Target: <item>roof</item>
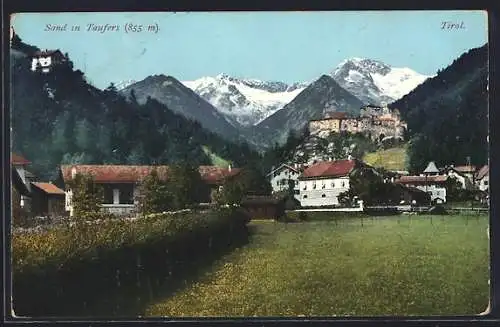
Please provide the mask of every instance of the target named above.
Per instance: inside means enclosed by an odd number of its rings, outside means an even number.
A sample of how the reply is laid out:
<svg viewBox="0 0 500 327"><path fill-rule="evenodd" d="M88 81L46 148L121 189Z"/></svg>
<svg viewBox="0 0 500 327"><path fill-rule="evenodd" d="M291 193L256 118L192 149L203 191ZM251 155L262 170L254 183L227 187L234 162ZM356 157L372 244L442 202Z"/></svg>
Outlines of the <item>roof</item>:
<svg viewBox="0 0 500 327"><path fill-rule="evenodd" d="M439 173L439 169L438 169L433 161L430 161L425 170L422 172L427 173Z"/></svg>
<svg viewBox="0 0 500 327"><path fill-rule="evenodd" d="M13 153L11 155L11 163L14 165L24 165L32 163L23 157L23 156Z"/></svg>
<svg viewBox="0 0 500 327"><path fill-rule="evenodd" d="M30 192L20 176L17 170L13 167L12 168L12 184L17 190L21 195L30 196Z"/></svg>
<svg viewBox="0 0 500 327"><path fill-rule="evenodd" d="M346 112L330 112L332 113L327 113L325 118L334 119L345 119L350 118L349 114Z"/></svg>
<svg viewBox="0 0 500 327"><path fill-rule="evenodd" d="M337 120L345 119L349 119L351 118L349 114L346 112L330 112L332 113L327 113L324 118L314 119L310 120L310 122L318 121Z"/></svg>
<svg viewBox="0 0 500 327"><path fill-rule="evenodd" d="M49 183L41 182L33 182L32 184L36 187L41 190L47 194L56 195L63 195L66 193L65 192L53 184Z"/></svg>
<svg viewBox="0 0 500 327"><path fill-rule="evenodd" d="M474 173L477 169L477 167L473 165L464 165L460 166L457 166L451 167L455 170L459 172L466 173Z"/></svg>
<svg viewBox="0 0 500 327"><path fill-rule="evenodd" d="M348 175L356 166L356 160L338 160L336 161L325 161L314 164L305 169L303 173L300 178L328 177L339 177Z"/></svg>
<svg viewBox="0 0 500 327"><path fill-rule="evenodd" d="M382 121L395 121L395 119L390 117L380 117L378 118L377 119L377 120Z"/></svg>
<svg viewBox="0 0 500 327"><path fill-rule="evenodd" d="M441 183L446 181L448 177L449 176L441 175L436 175L434 176L403 176L395 181L395 183L406 184L426 184Z"/></svg>
<svg viewBox="0 0 500 327"><path fill-rule="evenodd" d="M47 56L58 53L62 55L62 53L61 51L57 49L58 50L53 50L37 51L32 55L34 56Z"/></svg>
<svg viewBox="0 0 500 327"><path fill-rule="evenodd" d="M89 174L93 176L94 181L101 183L134 183L139 182L151 173L155 168L160 179L166 180L168 177L169 166L151 166L117 165L62 165L61 168L64 182L71 179L72 171L73 167L77 173ZM200 166L199 169L202 179L209 184L221 184L225 178L238 174L241 169L237 168L232 168L232 169L213 166Z"/></svg>
<svg viewBox="0 0 500 327"><path fill-rule="evenodd" d="M481 179L488 175L489 171L489 167L490 166L486 165L482 167L481 168L477 173L476 179Z"/></svg>
<svg viewBox="0 0 500 327"><path fill-rule="evenodd" d="M199 171L202 178L206 183L211 184L222 184L226 178L234 176L238 174L242 170L239 168L225 168L214 166L199 166Z"/></svg>
<svg viewBox="0 0 500 327"><path fill-rule="evenodd" d="M265 176L268 176L284 167L285 167L296 172L299 172L299 170L287 164L281 164L281 165L274 169L269 173Z"/></svg>

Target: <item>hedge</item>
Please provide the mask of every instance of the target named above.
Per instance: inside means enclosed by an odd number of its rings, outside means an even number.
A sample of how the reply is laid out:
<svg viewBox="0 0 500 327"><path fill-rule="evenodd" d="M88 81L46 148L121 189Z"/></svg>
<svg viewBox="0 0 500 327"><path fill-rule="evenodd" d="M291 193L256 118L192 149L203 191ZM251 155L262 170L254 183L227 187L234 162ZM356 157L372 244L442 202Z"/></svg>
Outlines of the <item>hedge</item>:
<svg viewBox="0 0 500 327"><path fill-rule="evenodd" d="M13 301L14 311L17 316L77 316L85 312L88 304L122 287L141 289L145 281L156 283L181 270L183 264L193 262L211 253L224 250L243 240L248 236L246 225L250 219L244 212L235 208L202 213L183 212L174 214L163 214L134 221L120 220L103 221L99 223L59 227L52 230L35 233L14 233L12 239Z"/></svg>

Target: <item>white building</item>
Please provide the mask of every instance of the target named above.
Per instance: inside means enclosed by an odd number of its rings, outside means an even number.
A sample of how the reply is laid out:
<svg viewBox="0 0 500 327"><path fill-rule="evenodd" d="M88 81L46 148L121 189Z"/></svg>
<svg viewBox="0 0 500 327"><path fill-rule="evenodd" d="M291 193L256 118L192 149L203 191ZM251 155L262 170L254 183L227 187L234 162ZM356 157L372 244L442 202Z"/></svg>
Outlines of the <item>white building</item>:
<svg viewBox="0 0 500 327"><path fill-rule="evenodd" d="M299 178L300 202L303 207L316 206L320 206L339 205L338 195L342 193L348 191L350 187L350 175L354 169L360 166L361 162L354 160L339 160L337 161L325 161L314 164L306 169Z"/></svg>
<svg viewBox="0 0 500 327"><path fill-rule="evenodd" d="M293 167L286 164L282 164L278 167L273 169L267 176L271 184L273 191L273 193L285 191L288 191L290 182L294 182L294 190L295 198L299 199L299 187L298 178L300 174L298 167Z"/></svg>
<svg viewBox="0 0 500 327"><path fill-rule="evenodd" d="M45 51L37 51L32 57L32 62L31 69L33 72L37 71L45 73L49 73L54 65L67 61L67 58L58 50L47 50Z"/></svg>
<svg viewBox="0 0 500 327"><path fill-rule="evenodd" d="M446 203L446 189L445 184L449 176L447 175L440 175L438 170L434 162L430 162L427 167L421 175L417 176L403 176L395 182L404 185L408 187L414 187L427 193L430 195L432 203Z"/></svg>
<svg viewBox="0 0 500 327"><path fill-rule="evenodd" d="M462 185L462 189L470 190L474 188L475 183L474 179L476 172L476 167L471 165L461 166L457 166L451 165L444 168L443 172L449 176L455 178Z"/></svg>
<svg viewBox="0 0 500 327"><path fill-rule="evenodd" d="M476 186L480 191L488 192L489 190L489 166L485 165L478 171L475 178Z"/></svg>

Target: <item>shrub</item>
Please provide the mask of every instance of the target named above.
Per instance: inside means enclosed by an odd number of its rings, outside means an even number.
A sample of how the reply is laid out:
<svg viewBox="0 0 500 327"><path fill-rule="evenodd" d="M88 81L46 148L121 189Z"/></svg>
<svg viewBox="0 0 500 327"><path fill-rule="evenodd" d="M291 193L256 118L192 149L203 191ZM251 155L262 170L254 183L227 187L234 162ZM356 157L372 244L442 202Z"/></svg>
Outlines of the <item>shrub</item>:
<svg viewBox="0 0 500 327"><path fill-rule="evenodd" d="M119 279L122 286L135 286L137 281L135 277L139 272L145 278L164 278L167 273L176 270L179 262L188 262L207 255L207 251L219 248L225 248L245 235L248 218L241 209L229 208L202 214L184 211L176 214L160 214L132 221L123 219L96 221L60 227L38 232L26 233L14 233L12 240L12 257L14 308L17 315L54 314L76 314L82 309L83 301L88 303L117 287L115 283L117 270L121 271Z"/></svg>
<svg viewBox="0 0 500 327"><path fill-rule="evenodd" d="M278 220L278 221L285 222L297 222L308 221L308 217L307 212L287 212L284 216L279 219Z"/></svg>
<svg viewBox="0 0 500 327"><path fill-rule="evenodd" d="M158 173L154 168L150 175L146 176L139 186L139 191L136 199L139 213L144 216L150 214L167 211L171 208L172 196L169 191L166 182L160 180Z"/></svg>

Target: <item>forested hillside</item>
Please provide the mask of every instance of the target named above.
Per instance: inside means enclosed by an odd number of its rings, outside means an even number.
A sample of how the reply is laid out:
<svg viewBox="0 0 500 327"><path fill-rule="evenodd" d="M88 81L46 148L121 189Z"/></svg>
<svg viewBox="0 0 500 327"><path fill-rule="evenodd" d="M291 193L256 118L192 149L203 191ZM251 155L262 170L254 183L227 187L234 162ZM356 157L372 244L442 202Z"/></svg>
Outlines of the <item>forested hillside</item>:
<svg viewBox="0 0 500 327"><path fill-rule="evenodd" d="M488 133L488 57L487 44L479 48L472 49L458 58L449 66L443 70L438 72L437 76L429 79L401 99L391 104L390 107L400 109L403 119L407 121L410 139L408 156L410 169L414 171L420 171L424 169L428 161L434 160L440 166L447 164L465 164L468 156L472 164L481 165L487 163L488 153L487 137Z"/></svg>
<svg viewBox="0 0 500 327"><path fill-rule="evenodd" d="M71 61L55 67L49 74L35 73L30 70L31 62L29 56L37 48L24 44L17 36L12 44L11 58L12 76L12 123L13 151L21 154L32 162L30 170L43 179L54 179L57 174L57 169L60 164L76 163L95 164L169 164L181 161L188 161L193 164L212 164L209 154L215 155L231 162L236 166L240 166L249 161L258 160L259 155L246 144L238 144L232 143L202 128L199 122L189 120L171 111L164 105L149 98L142 106L135 101L127 102L112 85L103 91L88 84L82 71L73 69Z"/></svg>

